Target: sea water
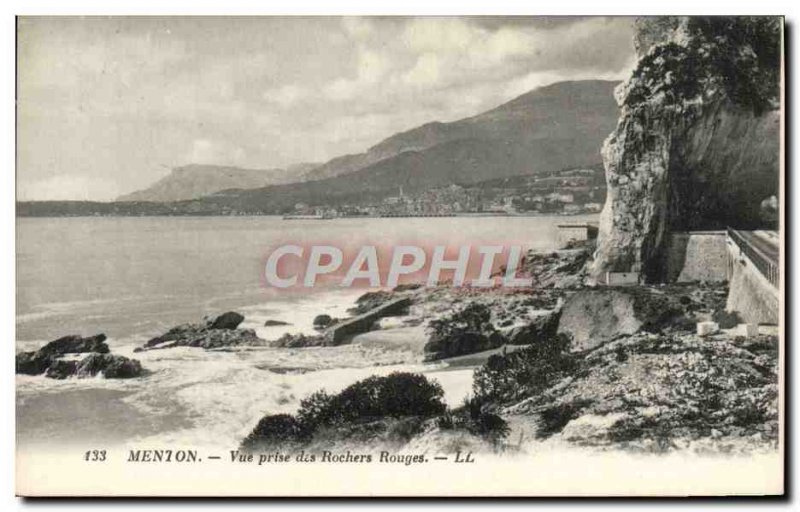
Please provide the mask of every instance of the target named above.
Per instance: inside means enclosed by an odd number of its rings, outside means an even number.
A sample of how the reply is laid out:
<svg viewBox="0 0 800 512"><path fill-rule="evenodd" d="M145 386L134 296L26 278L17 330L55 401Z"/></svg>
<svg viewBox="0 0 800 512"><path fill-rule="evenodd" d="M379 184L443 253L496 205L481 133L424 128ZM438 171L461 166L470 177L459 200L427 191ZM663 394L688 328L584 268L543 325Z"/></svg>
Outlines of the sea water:
<svg viewBox="0 0 800 512"><path fill-rule="evenodd" d="M17 376L17 402L18 442L23 444L76 443L101 439L105 443L178 443L185 445L235 447L265 413L294 412L302 398L321 388L333 393L363 377L400 370L425 372L442 384L447 402L457 406L470 391L472 369L442 372L436 366L422 365L419 356L405 349L354 345L325 348L287 349L260 348L212 351L186 347L133 354L133 349L173 326L232 310L245 314L243 327L252 328L264 339L276 339L286 332L312 334L315 315L345 316L357 297L369 289L328 287L301 290L276 290L265 285L263 266L270 249L285 244L333 243L342 246L409 244L424 245L505 244L543 250L555 248L560 217L356 218L324 220L284 220L274 217L82 217L78 218L22 218L17 221L17 277L16 350L32 350L63 335L106 333L112 353L139 358L148 375L132 380L80 379L54 380L39 376ZM264 327L265 320L277 320L290 325ZM586 221L593 217L570 217L570 221Z"/></svg>

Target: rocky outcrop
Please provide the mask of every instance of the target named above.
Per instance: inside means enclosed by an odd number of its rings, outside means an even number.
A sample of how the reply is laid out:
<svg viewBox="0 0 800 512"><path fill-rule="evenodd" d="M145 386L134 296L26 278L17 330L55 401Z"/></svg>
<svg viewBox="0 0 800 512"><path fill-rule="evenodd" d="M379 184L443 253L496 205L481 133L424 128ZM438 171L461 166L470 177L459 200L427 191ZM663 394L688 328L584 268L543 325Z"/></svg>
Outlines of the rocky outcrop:
<svg viewBox="0 0 800 512"><path fill-rule="evenodd" d="M47 370L44 376L56 379L65 379L69 377L84 378L94 377L101 373L106 378L132 378L140 376L143 371L141 363L137 360L118 355L106 354L92 354L80 361L70 360L57 360Z"/></svg>
<svg viewBox="0 0 800 512"><path fill-rule="evenodd" d="M582 287L586 276L586 264L591 258L596 245L594 240L572 242L572 248L568 249L544 253L531 251L527 254L522 266L524 272L532 278L534 287L541 289L573 289Z"/></svg>
<svg viewBox="0 0 800 512"><path fill-rule="evenodd" d="M89 337L82 337L75 335L66 336L48 343L37 351L23 352L16 355L16 374L37 375L44 374L47 378L64 379L71 377L84 378L93 377L99 374L106 378L130 378L140 376L143 371L140 361L110 354L104 333ZM79 353L92 353L83 359L65 359L64 356Z"/></svg>
<svg viewBox="0 0 800 512"><path fill-rule="evenodd" d="M101 333L94 336L86 337L81 337L77 335L69 335L55 340L48 343L38 351L43 355L61 355L73 353L84 353L88 352L107 353L111 350L105 342L107 336Z"/></svg>
<svg viewBox="0 0 800 512"><path fill-rule="evenodd" d="M393 293L386 291L380 290L373 292L368 292L360 296L356 301L356 306L347 311L354 315L358 315L366 313L375 308L376 308L393 299L394 297Z"/></svg>
<svg viewBox="0 0 800 512"><path fill-rule="evenodd" d="M300 348L316 346L325 346L325 338L322 336L307 336L303 334L296 334L286 333L279 338L270 342L270 346L278 348Z"/></svg>
<svg viewBox="0 0 800 512"><path fill-rule="evenodd" d="M545 390L517 401L504 411L511 415L532 414L538 417L539 437L555 436L569 443L584 446L609 447L648 452L663 452L680 449L708 453L732 453L777 448L779 432L779 340L774 336L733 337L722 333L702 338L694 334L662 334L640 333L617 339L587 354L578 361L574 371Z"/></svg>
<svg viewBox="0 0 800 512"><path fill-rule="evenodd" d="M245 318L237 312L227 312L203 324L185 324L174 327L164 334L151 339L134 351L138 352L146 350L171 348L184 346L208 349L214 349L232 346L264 346L268 343L257 336L253 329L241 329L237 327Z"/></svg>
<svg viewBox="0 0 800 512"><path fill-rule="evenodd" d="M760 203L777 192L779 180L779 142L778 81L780 74L780 21L774 18L723 18L673 18L641 20L636 45L641 60L630 79L616 90L622 112L616 129L606 140L602 150L609 192L599 226L598 248L591 273L596 280L606 272L640 272L648 283L664 281L667 235L674 230L716 229L730 225L738 227L758 227L767 222L760 217Z"/></svg>
<svg viewBox="0 0 800 512"><path fill-rule="evenodd" d="M45 354L42 354L37 351L30 351L16 354L16 363L15 361L16 374L35 375L39 375L45 372L52 363L57 360L57 357Z"/></svg>
<svg viewBox="0 0 800 512"><path fill-rule="evenodd" d="M101 333L94 336L86 337L75 335L68 335L49 342L37 351L17 353L15 366L17 374L38 375L43 373L62 356L69 354L94 352L101 353L109 353L109 346L105 343L106 335Z"/></svg>
<svg viewBox="0 0 800 512"><path fill-rule="evenodd" d="M571 350L578 352L591 349L620 336L633 334L642 331L657 332L667 327L688 325L689 321L685 320L686 306L673 296L659 291L639 288L604 288L577 292L568 299L563 308L558 324L557 332L568 336L571 340Z"/></svg>

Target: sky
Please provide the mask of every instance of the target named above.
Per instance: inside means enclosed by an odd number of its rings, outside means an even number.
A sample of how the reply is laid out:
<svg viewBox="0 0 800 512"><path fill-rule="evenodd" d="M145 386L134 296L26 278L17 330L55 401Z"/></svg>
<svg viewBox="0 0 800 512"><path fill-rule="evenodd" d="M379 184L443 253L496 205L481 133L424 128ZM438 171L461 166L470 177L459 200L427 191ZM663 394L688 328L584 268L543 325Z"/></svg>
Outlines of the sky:
<svg viewBox="0 0 800 512"><path fill-rule="evenodd" d="M452 121L485 111L541 85L572 79L626 79L635 62L631 18L457 17L385 17L381 18L303 17L24 17L17 20L17 200L83 199L105 201L148 186L175 167L191 163L228 165L259 169L276 168L303 162L323 162L335 156L361 152L390 135L432 121Z"/></svg>

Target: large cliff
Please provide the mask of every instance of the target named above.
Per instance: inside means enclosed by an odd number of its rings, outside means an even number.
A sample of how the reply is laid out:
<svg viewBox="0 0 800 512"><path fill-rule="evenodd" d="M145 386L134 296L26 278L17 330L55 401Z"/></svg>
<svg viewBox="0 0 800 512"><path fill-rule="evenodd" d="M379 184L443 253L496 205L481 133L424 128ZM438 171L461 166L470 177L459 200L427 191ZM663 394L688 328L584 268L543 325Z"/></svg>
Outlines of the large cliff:
<svg viewBox="0 0 800 512"><path fill-rule="evenodd" d="M607 271L640 271L647 282L664 280L666 245L671 231L718 229L728 225L743 228L767 227L760 207L763 200L778 193L780 141L779 94L782 26L779 18L668 18L639 19L635 45L640 60L631 77L615 91L621 114L616 129L606 140L602 150L608 185L607 200L601 216L597 253L591 270L596 279Z"/></svg>

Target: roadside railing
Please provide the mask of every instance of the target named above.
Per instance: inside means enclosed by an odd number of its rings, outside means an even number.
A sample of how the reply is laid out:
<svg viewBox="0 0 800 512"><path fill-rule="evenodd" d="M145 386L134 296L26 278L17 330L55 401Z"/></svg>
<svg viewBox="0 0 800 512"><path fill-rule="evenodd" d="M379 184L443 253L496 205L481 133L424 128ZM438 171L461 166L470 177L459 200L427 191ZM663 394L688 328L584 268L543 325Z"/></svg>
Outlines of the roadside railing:
<svg viewBox="0 0 800 512"><path fill-rule="evenodd" d="M738 231L728 228L727 233L728 236L740 250L753 264L759 271L775 288L779 288L780 275L778 264L772 261L757 248L745 239Z"/></svg>

